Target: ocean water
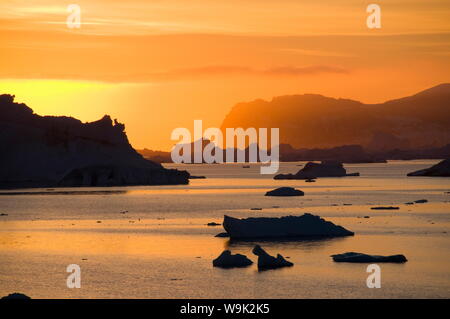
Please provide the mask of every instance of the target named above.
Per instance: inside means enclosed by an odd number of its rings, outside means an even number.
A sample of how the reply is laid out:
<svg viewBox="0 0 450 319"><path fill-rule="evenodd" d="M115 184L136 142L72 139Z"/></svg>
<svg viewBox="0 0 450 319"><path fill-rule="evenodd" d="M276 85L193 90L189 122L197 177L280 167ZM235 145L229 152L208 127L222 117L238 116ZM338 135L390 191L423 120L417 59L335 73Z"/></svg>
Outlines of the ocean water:
<svg viewBox="0 0 450 319"><path fill-rule="evenodd" d="M0 222L0 296L19 291L35 298L367 298L450 298L450 193L450 178L406 177L406 173L436 164L438 159L369 164L346 164L347 172L360 172L360 177L322 178L314 182L273 180L271 176L259 174L259 164L251 164L249 169L240 164L185 165L169 164L165 167L185 169L195 175L203 175L208 178L191 180L190 185L171 186L93 188L37 189L1 191L0 203ZM227 238L214 238L223 228L205 226L210 221L221 223L224 214L236 217L300 215L307 212L313 213L355 232L355 236L335 239L292 241L232 242ZM404 254L409 261L404 264L381 264L381 289L367 288L367 264L334 263L329 255L350 251L384 255ZM258 272L256 265L257 257L250 253L256 242L272 255L280 253L294 263L294 267ZM256 263L245 269L222 269L212 267L212 261L225 249L246 255ZM291 186L305 191L304 197L264 197L265 192L279 186ZM67 289L66 281L68 274L65 269L70 263L81 266L81 288ZM281 163L280 173L296 172L304 163ZM377 205L396 205L401 209L393 211L376 211L369 208ZM426 198L429 203L410 205L404 203Z"/></svg>

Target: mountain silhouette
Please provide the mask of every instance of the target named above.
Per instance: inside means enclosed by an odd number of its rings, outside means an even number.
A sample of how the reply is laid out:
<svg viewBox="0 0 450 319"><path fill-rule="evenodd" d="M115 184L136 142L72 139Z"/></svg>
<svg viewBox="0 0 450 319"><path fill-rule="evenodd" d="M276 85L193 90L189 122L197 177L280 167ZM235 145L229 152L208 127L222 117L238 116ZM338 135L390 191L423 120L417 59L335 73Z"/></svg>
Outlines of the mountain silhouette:
<svg viewBox="0 0 450 319"><path fill-rule="evenodd" d="M361 145L372 150L405 149L427 147L440 147L450 143L450 84L445 83L423 91L414 95L377 104L365 104L358 101L347 99L338 99L315 94L294 95L274 97L271 101L259 100L235 105L222 123L221 129L242 127L243 128L280 128L280 143L289 144L296 148L326 148L352 144Z"/></svg>

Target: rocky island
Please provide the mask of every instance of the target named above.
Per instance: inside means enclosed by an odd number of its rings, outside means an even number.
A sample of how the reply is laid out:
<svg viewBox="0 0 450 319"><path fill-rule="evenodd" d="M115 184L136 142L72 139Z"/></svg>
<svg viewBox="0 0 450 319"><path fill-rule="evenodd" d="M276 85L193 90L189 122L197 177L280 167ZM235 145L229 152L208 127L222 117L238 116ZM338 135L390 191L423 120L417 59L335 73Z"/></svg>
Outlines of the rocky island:
<svg viewBox="0 0 450 319"><path fill-rule="evenodd" d="M359 173L355 173L347 174L346 169L344 168L342 163L335 161L322 161L321 163L309 162L301 169L295 174L279 174L274 176L274 179L296 179L309 180L314 179L320 177L336 177L355 176L359 176Z"/></svg>
<svg viewBox="0 0 450 319"><path fill-rule="evenodd" d="M234 254L234 255L228 250L224 250L217 258L213 260L213 267L228 268L241 267L245 267L249 266L253 264L253 262L244 255L240 254Z"/></svg>
<svg viewBox="0 0 450 319"><path fill-rule="evenodd" d="M125 126L106 115L99 121L84 123L74 118L66 117L41 116L34 113L32 109L22 103L15 103L13 95L0 95L0 188L59 187L151 185L184 184L189 184L189 172L172 169L166 169L161 165L145 159L132 148L125 133Z"/></svg>
<svg viewBox="0 0 450 319"><path fill-rule="evenodd" d="M406 175L408 176L418 176L439 177L450 177L450 159L446 159L431 167L413 172L412 172Z"/></svg>

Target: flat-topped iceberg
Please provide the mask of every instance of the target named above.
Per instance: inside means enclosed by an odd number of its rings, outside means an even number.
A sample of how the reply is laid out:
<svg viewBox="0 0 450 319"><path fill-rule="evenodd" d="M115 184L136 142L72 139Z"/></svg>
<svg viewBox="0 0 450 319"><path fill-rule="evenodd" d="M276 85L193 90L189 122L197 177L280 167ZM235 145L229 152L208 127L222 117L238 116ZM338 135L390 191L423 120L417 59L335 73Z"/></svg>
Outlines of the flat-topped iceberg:
<svg viewBox="0 0 450 319"><path fill-rule="evenodd" d="M223 226L232 239L263 238L284 238L307 237L333 237L352 236L354 233L340 226L336 225L317 216L307 213L301 216L288 216L277 218L270 218L266 217L239 219L224 215Z"/></svg>

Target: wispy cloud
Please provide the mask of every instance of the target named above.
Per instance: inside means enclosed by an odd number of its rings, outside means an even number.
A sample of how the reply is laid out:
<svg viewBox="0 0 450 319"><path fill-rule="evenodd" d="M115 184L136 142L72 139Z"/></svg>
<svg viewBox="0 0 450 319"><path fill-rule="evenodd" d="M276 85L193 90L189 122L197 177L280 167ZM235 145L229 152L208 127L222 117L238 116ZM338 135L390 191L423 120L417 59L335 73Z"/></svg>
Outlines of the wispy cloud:
<svg viewBox="0 0 450 319"><path fill-rule="evenodd" d="M336 73L345 74L350 72L343 68L331 66L310 66L304 67L286 66L262 69L258 69L246 66L226 65L211 65L192 68L188 68L171 70L160 72L154 72L136 75L136 79L155 81L169 81L176 80L195 79L201 77L230 76L236 75L243 76L267 76L274 77L297 76L313 75L323 73Z"/></svg>
<svg viewBox="0 0 450 319"><path fill-rule="evenodd" d="M193 81L211 78L229 77L238 76L239 78L246 77L267 77L274 78L299 77L310 76L327 73L336 74L350 74L349 70L340 67L330 66L320 66L322 65L302 67L287 66L263 69L258 69L245 66L233 66L211 65L192 68L175 69L165 71L137 73L133 74L114 74L114 76L102 77L97 77L97 80L106 82L149 83L187 81ZM56 73L46 73L43 78L83 80L85 75L64 72L60 74ZM40 74L28 74L28 77L37 79L41 78ZM14 78L14 76L6 76L10 78Z"/></svg>
<svg viewBox="0 0 450 319"><path fill-rule="evenodd" d="M283 48L279 49L276 49L279 51L306 56L325 57L337 57L352 58L356 56L353 54L341 52L328 51L322 50L311 50L307 49L291 48Z"/></svg>

